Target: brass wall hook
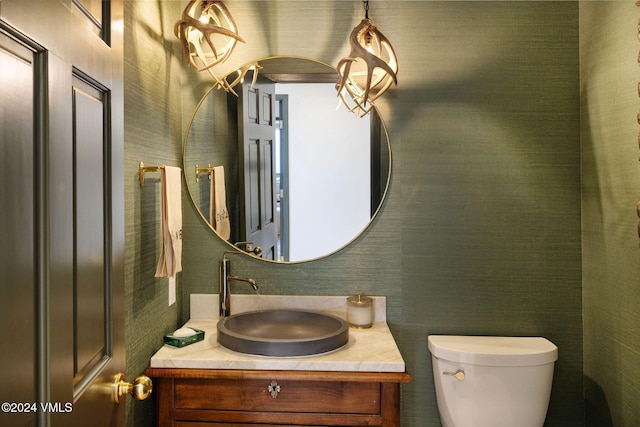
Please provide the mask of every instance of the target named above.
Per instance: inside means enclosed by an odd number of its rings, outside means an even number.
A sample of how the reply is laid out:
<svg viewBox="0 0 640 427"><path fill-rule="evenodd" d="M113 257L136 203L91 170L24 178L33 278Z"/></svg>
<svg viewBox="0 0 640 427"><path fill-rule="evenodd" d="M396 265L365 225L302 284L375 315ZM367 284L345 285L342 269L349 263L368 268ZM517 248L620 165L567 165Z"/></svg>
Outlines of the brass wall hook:
<svg viewBox="0 0 640 427"><path fill-rule="evenodd" d="M207 174L209 179L211 179L211 177L213 170L213 168L209 163L207 167L202 167L202 168L197 165L195 165L195 172L196 182L199 182L200 176L201 174L205 173Z"/></svg>
<svg viewBox="0 0 640 427"><path fill-rule="evenodd" d="M142 160L139 164L139 180L140 186L143 186L144 184L145 177L145 173L150 172L156 172L160 169L164 169L165 165L149 166L144 166Z"/></svg>

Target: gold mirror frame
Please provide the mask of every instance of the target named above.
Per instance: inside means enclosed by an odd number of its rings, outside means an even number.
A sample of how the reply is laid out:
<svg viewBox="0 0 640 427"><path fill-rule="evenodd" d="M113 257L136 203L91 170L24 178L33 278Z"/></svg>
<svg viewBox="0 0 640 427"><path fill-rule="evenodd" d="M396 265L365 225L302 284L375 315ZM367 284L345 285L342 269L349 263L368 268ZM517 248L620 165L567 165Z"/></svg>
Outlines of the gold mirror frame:
<svg viewBox="0 0 640 427"><path fill-rule="evenodd" d="M245 251L240 248L231 242L221 237L216 231L198 205L195 200L191 182L195 177L195 172L191 167L187 165L187 149L191 128L198 112L200 108L212 91L219 90L218 83L213 83L203 95L195 107L186 128L183 139L182 152L183 173L189 197L191 202L197 211L200 217L217 238L223 241L228 245L230 250L234 250L256 259L275 264L300 264L323 259L343 250L359 238L371 225L381 210L385 202L389 189L393 163L391 147L387 127L382 116L378 114L381 131L381 141L383 137L386 141L388 161L388 166L386 179L384 185L384 189L381 193L380 202L367 222L360 231L341 246L323 255L313 258L289 261L270 260ZM265 61L280 59L291 60L303 60L312 62L335 70L335 67L321 61L307 57L291 55L283 55L279 56L271 56L252 61L238 69L242 69L248 66ZM225 79L237 73L235 69L222 79Z"/></svg>

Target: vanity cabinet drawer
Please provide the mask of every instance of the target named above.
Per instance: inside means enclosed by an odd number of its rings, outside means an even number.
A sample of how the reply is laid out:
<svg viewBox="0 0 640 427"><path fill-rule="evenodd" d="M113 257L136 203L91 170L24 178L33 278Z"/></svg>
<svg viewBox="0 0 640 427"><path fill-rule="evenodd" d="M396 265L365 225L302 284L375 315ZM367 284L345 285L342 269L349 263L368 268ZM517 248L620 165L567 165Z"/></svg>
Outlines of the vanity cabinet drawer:
<svg viewBox="0 0 640 427"><path fill-rule="evenodd" d="M175 379L175 409L230 410L301 413L308 412L375 414L380 413L380 384L363 382L328 382L275 380L213 380Z"/></svg>
<svg viewBox="0 0 640 427"><path fill-rule="evenodd" d="M157 401L157 419L159 427L256 427L277 426L284 427L307 426L359 426L400 427L400 383L411 381L407 373L283 371L150 368L145 373L154 379L154 391Z"/></svg>

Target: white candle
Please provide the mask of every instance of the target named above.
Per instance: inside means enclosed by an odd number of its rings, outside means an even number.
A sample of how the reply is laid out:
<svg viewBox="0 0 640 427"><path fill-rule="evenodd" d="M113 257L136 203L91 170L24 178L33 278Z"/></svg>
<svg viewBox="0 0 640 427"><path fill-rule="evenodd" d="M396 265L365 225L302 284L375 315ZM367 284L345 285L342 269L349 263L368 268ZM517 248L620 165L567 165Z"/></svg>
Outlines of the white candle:
<svg viewBox="0 0 640 427"><path fill-rule="evenodd" d="M373 310L372 299L369 297L361 295L356 295L348 298L347 317L349 323L352 327L361 328L367 328L372 326L373 322Z"/></svg>

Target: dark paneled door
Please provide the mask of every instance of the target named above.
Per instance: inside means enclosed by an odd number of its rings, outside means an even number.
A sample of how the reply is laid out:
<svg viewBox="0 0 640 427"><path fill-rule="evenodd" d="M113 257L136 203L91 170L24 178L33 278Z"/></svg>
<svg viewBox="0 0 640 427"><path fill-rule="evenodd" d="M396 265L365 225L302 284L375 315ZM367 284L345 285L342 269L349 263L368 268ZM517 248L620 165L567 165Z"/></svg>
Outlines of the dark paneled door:
<svg viewBox="0 0 640 427"><path fill-rule="evenodd" d="M124 370L123 252L124 248L123 202L122 1L70 0L1 0L0 5L0 173L2 177L0 219L0 314L4 331L0 365L3 381L0 391L0 401L10 403L0 411L0 425L77 426L124 425L124 405L114 403L112 397L114 377Z"/></svg>
<svg viewBox="0 0 640 427"><path fill-rule="evenodd" d="M241 221L243 228L241 235L243 240L252 242L254 247L262 247L262 257L274 261L277 255L278 230L276 206L275 141L275 83L259 77L257 83L252 87L250 78L245 79L238 101L240 169L241 188L243 192L241 199Z"/></svg>

